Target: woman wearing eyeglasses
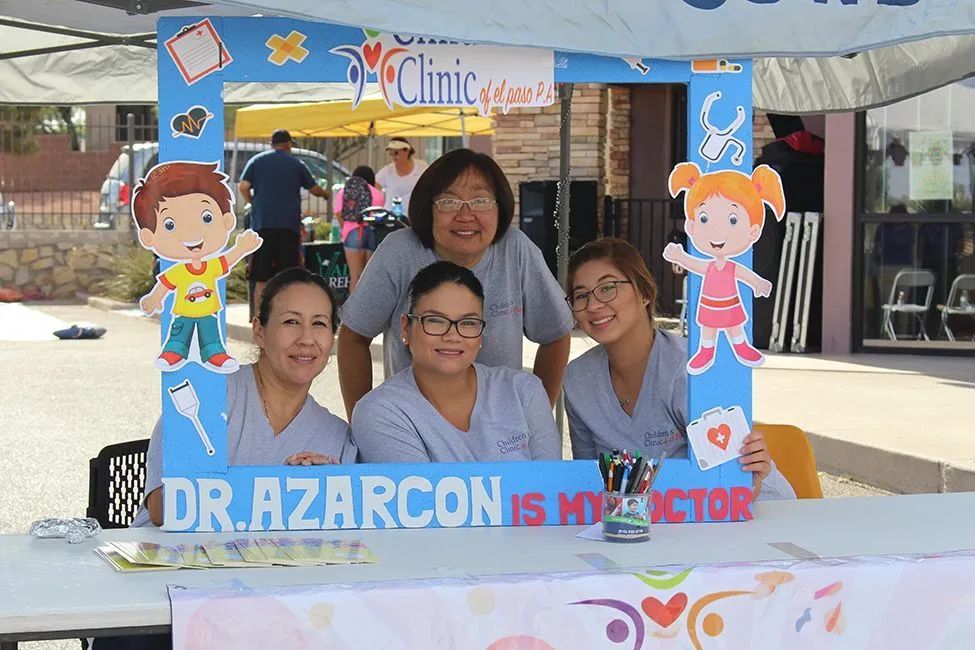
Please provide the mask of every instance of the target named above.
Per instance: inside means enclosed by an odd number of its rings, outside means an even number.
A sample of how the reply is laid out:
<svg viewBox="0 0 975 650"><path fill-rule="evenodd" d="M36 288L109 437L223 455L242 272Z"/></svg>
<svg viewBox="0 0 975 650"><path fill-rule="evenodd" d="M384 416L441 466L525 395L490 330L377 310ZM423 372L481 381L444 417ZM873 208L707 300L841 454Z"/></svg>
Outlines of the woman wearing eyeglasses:
<svg viewBox="0 0 975 650"><path fill-rule="evenodd" d="M656 328L653 314L657 287L639 252L624 239L606 238L587 244L571 257L568 272L568 302L581 328L599 344L568 365L564 389L574 459L596 458L598 452L618 448L657 457L664 452L670 457L687 455L687 342L680 335ZM763 498L795 498L794 491L772 462L761 432L753 432L746 439L741 461L744 470L753 472L755 493Z"/></svg>
<svg viewBox="0 0 975 650"><path fill-rule="evenodd" d="M400 340L412 353L412 364L359 400L352 415L353 436L358 444L360 462L468 462L561 459L561 440L552 415L551 405L540 380L532 374L502 366L490 367L475 362L483 341L491 332L483 316L485 296L481 284L470 269L442 260L422 269L409 285L407 309L400 317Z"/></svg>
<svg viewBox="0 0 975 650"><path fill-rule="evenodd" d="M444 259L471 270L485 288L484 319L489 325L476 361L485 366L503 366L520 370L523 366L523 337L540 344L534 363L534 374L540 378L552 404L558 396L568 355L572 318L561 288L546 265L541 251L520 230L509 228L514 214L514 197L504 173L489 156L464 149L448 152L432 164L414 187L409 216L413 227L391 233L378 248L363 273L355 291L342 307L338 357L340 381L347 412L350 416L357 401L372 388L372 365L369 346L375 336L383 334L384 368L387 379L411 364L409 349L401 342L400 317L407 308L408 286L419 270L434 262Z"/></svg>

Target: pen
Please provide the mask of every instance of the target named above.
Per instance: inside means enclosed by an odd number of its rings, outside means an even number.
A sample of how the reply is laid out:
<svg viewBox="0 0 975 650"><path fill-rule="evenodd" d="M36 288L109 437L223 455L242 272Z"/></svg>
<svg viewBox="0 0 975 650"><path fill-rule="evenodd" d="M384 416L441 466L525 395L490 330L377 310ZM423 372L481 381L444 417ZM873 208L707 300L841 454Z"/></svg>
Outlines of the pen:
<svg viewBox="0 0 975 650"><path fill-rule="evenodd" d="M643 494L648 491L650 482L650 477L652 473L652 466L650 462L647 462L638 483L637 493Z"/></svg>
<svg viewBox="0 0 975 650"><path fill-rule="evenodd" d="M609 464L608 475L608 479L606 485L607 487L607 491L613 491L614 482L614 478L615 460Z"/></svg>
<svg viewBox="0 0 975 650"><path fill-rule="evenodd" d="M660 473L663 464L667 456L666 450L661 455L659 460L655 467L651 477L648 489L652 488L653 483L655 482Z"/></svg>
<svg viewBox="0 0 975 650"><path fill-rule="evenodd" d="M626 493L629 494L633 493L638 486L639 481L642 477L645 466L645 461L643 457L639 457L635 462L631 471L628 483L627 484Z"/></svg>

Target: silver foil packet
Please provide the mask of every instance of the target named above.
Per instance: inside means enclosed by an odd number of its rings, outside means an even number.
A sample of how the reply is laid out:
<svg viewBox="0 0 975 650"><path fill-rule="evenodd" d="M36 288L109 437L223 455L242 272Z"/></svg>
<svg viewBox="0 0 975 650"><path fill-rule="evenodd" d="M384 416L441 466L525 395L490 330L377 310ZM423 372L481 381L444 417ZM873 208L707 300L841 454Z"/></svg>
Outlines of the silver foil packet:
<svg viewBox="0 0 975 650"><path fill-rule="evenodd" d="M88 538L97 535L102 529L97 520L93 518L46 518L32 522L29 531L30 535L41 538L65 538L70 544L79 543Z"/></svg>

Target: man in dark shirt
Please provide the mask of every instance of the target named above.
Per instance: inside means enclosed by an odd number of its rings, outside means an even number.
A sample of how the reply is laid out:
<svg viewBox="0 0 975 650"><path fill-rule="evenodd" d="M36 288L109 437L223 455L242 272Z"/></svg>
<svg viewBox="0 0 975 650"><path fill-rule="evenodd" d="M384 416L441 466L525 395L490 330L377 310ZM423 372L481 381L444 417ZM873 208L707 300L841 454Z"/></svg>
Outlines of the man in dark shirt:
<svg viewBox="0 0 975 650"><path fill-rule="evenodd" d="M252 205L251 226L263 239L263 245L250 256L249 279L254 283L253 310L258 310L265 283L278 272L301 264L301 188L307 189L314 196L328 199L328 191L316 184L307 167L299 160L291 155L293 140L287 130L278 129L270 136L273 149L254 156L246 165L239 186L241 196Z"/></svg>

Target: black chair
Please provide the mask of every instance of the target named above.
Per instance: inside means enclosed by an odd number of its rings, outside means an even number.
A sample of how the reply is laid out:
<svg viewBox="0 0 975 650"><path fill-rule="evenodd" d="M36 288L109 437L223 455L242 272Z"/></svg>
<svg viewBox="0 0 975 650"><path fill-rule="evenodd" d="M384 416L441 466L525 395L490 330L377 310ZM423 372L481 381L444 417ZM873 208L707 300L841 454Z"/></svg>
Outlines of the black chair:
<svg viewBox="0 0 975 650"><path fill-rule="evenodd" d="M131 524L140 506L144 491L146 479L146 461L149 439L145 439L110 445L103 448L96 458L90 460L88 517L95 518L104 529L125 528Z"/></svg>

